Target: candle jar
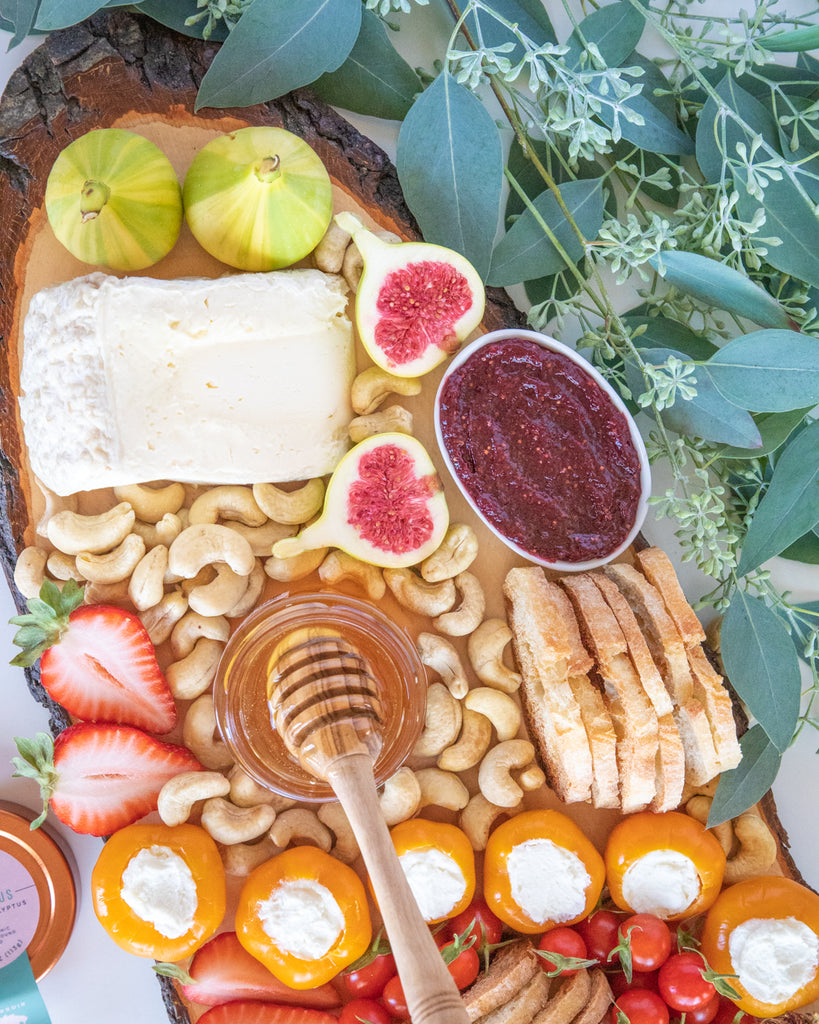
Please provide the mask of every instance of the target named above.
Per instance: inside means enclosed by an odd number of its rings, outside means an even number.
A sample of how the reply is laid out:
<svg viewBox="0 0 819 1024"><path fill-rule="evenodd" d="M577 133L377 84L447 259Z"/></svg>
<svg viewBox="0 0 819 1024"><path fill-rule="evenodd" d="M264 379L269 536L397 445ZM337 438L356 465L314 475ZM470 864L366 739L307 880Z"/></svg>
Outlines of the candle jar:
<svg viewBox="0 0 819 1024"><path fill-rule="evenodd" d="M335 799L331 786L307 773L289 753L272 724L267 694L268 663L274 647L293 630L314 627L335 632L363 654L380 689L385 712L382 749L374 765L375 784L381 785L398 770L413 749L423 727L426 702L426 675L411 636L371 603L340 593L325 591L283 595L263 605L245 619L226 644L214 682L214 698L217 720L223 739L238 764L254 781L276 793L305 802L321 802Z"/></svg>

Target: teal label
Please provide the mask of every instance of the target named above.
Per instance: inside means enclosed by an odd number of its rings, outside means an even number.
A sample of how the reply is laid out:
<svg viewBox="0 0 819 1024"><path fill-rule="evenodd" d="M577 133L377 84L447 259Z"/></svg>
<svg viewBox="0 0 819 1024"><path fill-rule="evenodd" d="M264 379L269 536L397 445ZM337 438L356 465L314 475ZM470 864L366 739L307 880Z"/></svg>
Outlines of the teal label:
<svg viewBox="0 0 819 1024"><path fill-rule="evenodd" d="M50 1018L35 981L27 952L17 957L10 963L0 969L0 1024L51 1024Z"/></svg>

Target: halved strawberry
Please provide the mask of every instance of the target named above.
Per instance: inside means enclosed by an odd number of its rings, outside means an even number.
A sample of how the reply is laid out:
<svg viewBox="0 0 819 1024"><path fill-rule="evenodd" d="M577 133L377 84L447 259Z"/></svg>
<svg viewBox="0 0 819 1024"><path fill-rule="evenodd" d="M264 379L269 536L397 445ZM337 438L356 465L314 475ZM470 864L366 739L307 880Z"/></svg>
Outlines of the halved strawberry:
<svg viewBox="0 0 819 1024"><path fill-rule="evenodd" d="M257 1001L246 1000L221 1004L205 1012L199 1019L198 1024L338 1024L336 1017L329 1013L319 1010L281 1005Z"/></svg>
<svg viewBox="0 0 819 1024"><path fill-rule="evenodd" d="M82 606L83 590L74 580L68 580L60 590L51 580L43 583L39 599L28 600L29 614L13 617L9 622L21 626L12 642L24 649L12 660L11 665L30 666L39 656L41 682L49 694L73 716L84 720L130 725L155 733L166 733L174 727L177 717L173 696L156 660L154 647L138 616L122 609L103 605Z"/></svg>
<svg viewBox="0 0 819 1024"><path fill-rule="evenodd" d="M100 836L108 835L156 809L158 795L165 782L182 772L202 770L202 765L186 748L164 743L133 727L101 723L79 723L64 730L54 743L47 733L38 733L34 740L14 738L21 756L13 759L14 775L36 779L39 783L44 802L43 812L31 827L37 828L45 818L49 803L57 817L76 832Z"/></svg>
<svg viewBox="0 0 819 1024"><path fill-rule="evenodd" d="M213 1007L230 1001L243 1000L281 1003L328 1010L340 1004L339 994L331 984L325 984L312 989L300 990L292 989L277 978L242 946L235 932L224 932L215 936L196 952L187 973L181 970L175 965L161 964L155 967L158 973L181 979L183 996L191 1002Z"/></svg>

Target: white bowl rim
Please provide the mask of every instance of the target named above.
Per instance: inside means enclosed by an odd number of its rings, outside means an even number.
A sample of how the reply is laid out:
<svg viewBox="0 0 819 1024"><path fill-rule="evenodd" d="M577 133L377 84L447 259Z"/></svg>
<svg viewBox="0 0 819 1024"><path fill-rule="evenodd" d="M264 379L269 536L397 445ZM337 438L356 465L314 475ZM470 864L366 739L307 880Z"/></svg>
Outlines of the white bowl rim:
<svg viewBox="0 0 819 1024"><path fill-rule="evenodd" d="M621 555L633 542L645 521L651 489L651 474L646 448L636 422L618 394L593 365L574 350L545 334L528 329L504 328L481 336L468 344L453 356L439 384L434 403L434 427L439 451L453 479L473 510L487 527L508 547L529 561L558 572L583 572L605 565ZM640 464L640 495L633 526L622 543L608 555L580 562L550 561L525 550L503 534L484 516L464 486L453 465L443 440L440 422L440 402L443 389L449 377L477 351L489 344L512 338L521 338L533 341L545 348L564 355L581 367L601 387L618 411L624 415Z"/></svg>

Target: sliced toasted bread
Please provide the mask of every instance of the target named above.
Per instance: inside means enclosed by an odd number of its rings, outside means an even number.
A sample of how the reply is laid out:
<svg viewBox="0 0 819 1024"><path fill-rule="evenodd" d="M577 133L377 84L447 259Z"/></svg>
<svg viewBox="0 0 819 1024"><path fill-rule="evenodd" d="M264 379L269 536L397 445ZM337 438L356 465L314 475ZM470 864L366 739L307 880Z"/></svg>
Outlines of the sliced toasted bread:
<svg viewBox="0 0 819 1024"><path fill-rule="evenodd" d="M511 1000L480 1019L480 1024L530 1024L534 1017L547 1006L550 987L550 980L542 971L538 971L519 991Z"/></svg>
<svg viewBox="0 0 819 1024"><path fill-rule="evenodd" d="M605 974L602 970L595 969L590 971L590 990L587 1003L583 1010L574 1017L571 1024L600 1024L613 1000L613 994Z"/></svg>
<svg viewBox="0 0 819 1024"><path fill-rule="evenodd" d="M584 969L578 971L575 975L562 979L559 988L543 1009L532 1019L532 1024L569 1024L573 1019L587 1004L591 991L591 984L588 971Z"/></svg>
<svg viewBox="0 0 819 1024"><path fill-rule="evenodd" d="M521 939L500 948L493 956L488 970L475 981L463 994L463 999L469 1019L474 1022L509 1002L536 974L542 974L539 961L529 939Z"/></svg>
<svg viewBox="0 0 819 1024"><path fill-rule="evenodd" d="M701 786L719 774L720 768L709 720L704 705L699 701L693 698L676 708L674 715L685 752L686 768L686 785Z"/></svg>
<svg viewBox="0 0 819 1024"><path fill-rule="evenodd" d="M566 803L590 799L593 772L591 751L579 706L569 682L569 668L572 652L565 621L553 594L554 585L548 582L541 567L511 569L504 582L504 593L508 602L508 620L513 633L513 646L523 681L520 693L529 734L535 744L553 790Z"/></svg>
<svg viewBox="0 0 819 1024"><path fill-rule="evenodd" d="M585 644L594 653L596 660L596 674L600 681L602 695L616 732L621 805L624 812L629 813L648 805L654 797L658 735L657 717L642 686L628 654L626 640L611 610L589 574L562 577L561 583L571 599Z"/></svg>
<svg viewBox="0 0 819 1024"><path fill-rule="evenodd" d="M705 641L704 629L685 596L673 566L667 554L661 548L651 547L635 554L637 564L643 574L662 596L667 610L678 630L686 647L698 646Z"/></svg>

